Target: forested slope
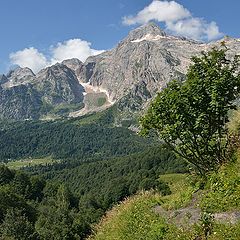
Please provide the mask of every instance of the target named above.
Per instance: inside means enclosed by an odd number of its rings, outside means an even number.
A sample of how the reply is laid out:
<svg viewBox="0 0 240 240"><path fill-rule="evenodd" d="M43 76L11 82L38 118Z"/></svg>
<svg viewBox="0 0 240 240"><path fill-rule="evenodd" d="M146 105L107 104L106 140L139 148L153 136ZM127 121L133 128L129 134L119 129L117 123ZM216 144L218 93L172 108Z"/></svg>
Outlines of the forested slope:
<svg viewBox="0 0 240 240"><path fill-rule="evenodd" d="M84 161L84 159L96 156L99 158L103 157L105 158L111 156L126 155L144 150L149 146L154 144L153 139L144 139L125 127L114 127L114 109L110 109L104 112L93 114L87 116L74 119L69 119L53 121L31 121L4 123L1 123L0 128L0 161L5 161L26 158L36 158L50 156L56 159L77 159L80 161Z"/></svg>

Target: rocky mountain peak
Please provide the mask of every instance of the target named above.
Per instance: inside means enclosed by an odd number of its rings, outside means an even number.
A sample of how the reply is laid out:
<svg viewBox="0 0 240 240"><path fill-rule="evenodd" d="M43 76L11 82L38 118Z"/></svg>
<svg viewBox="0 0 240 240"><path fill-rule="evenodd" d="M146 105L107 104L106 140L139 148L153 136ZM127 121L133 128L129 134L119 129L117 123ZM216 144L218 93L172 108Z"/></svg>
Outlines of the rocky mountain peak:
<svg viewBox="0 0 240 240"><path fill-rule="evenodd" d="M154 37L159 36L165 37L166 35L166 33L161 29L160 28L157 24L153 22L149 22L149 23L143 25L131 31L128 36L127 39L131 41L144 38L146 36L150 36Z"/></svg>
<svg viewBox="0 0 240 240"><path fill-rule="evenodd" d="M61 63L57 63L53 65L45 68L40 71L36 76L36 78L39 82L39 79L43 80L48 79L56 79L60 78L60 80L62 76L71 76L72 78L73 73L71 69Z"/></svg>
<svg viewBox="0 0 240 240"><path fill-rule="evenodd" d="M15 69L10 71L9 72L6 76L7 80L5 78L3 83L5 88L7 88L23 84L26 84L30 82L34 79L35 75L31 69L26 67L24 68L19 67Z"/></svg>
<svg viewBox="0 0 240 240"><path fill-rule="evenodd" d="M74 110L74 113L68 116L76 116L99 110L102 107L108 107L115 103L119 109L130 113L143 110L156 95L156 93L165 87L167 83L173 79L184 80L188 68L191 63L191 57L198 55L203 51L207 51L214 47L220 47L223 40L229 49L228 53L230 57L240 52L240 39L226 37L220 40L206 44L182 37L167 35L157 24L150 22L131 31L127 37L123 40L114 48L96 56L91 56L83 63L77 58L69 59L43 69L35 75L29 68L20 68L13 70L6 76L0 74L0 118L24 119L29 118L39 118L40 115L52 114L59 106L66 106L67 112ZM104 99L107 101L99 108L99 104ZM76 108L84 106L84 108L75 112ZM22 108L22 112L18 111Z"/></svg>
<svg viewBox="0 0 240 240"><path fill-rule="evenodd" d="M11 70L7 75L7 78L10 80L14 78L16 79L20 79L27 76L30 77L30 76L32 77L36 76L35 75L31 69L27 67L22 68L20 67L16 68L15 70Z"/></svg>
<svg viewBox="0 0 240 240"><path fill-rule="evenodd" d="M9 80L7 78L4 74L0 74L0 85L5 83Z"/></svg>
<svg viewBox="0 0 240 240"><path fill-rule="evenodd" d="M82 87L79 83L75 74L74 71L69 68L65 65L61 63L57 63L42 70L36 75L35 83L38 90L41 94L43 100L49 104L54 106L60 104L71 104L78 103L82 102L83 98L83 93L84 89Z"/></svg>
<svg viewBox="0 0 240 240"><path fill-rule="evenodd" d="M84 64L80 61L80 60L76 58L71 58L73 59L68 59L63 61L62 64L66 66L72 70L75 71Z"/></svg>

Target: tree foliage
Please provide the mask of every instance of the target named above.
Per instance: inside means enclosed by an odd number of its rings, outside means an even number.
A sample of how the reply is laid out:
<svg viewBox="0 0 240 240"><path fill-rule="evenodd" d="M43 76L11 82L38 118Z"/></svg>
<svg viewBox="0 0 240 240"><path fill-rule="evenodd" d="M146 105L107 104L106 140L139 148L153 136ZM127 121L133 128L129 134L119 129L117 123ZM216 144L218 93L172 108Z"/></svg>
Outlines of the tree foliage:
<svg viewBox="0 0 240 240"><path fill-rule="evenodd" d="M142 131L143 135L151 129L156 130L161 138L181 156L194 165L198 172L203 175L208 171L212 170L226 161L226 152L228 141L228 137L226 124L228 121L228 111L236 107L233 102L237 97L240 91L239 57L237 55L232 59L227 58L227 50L223 43L222 49L213 48L209 53L202 52L201 56L192 58L193 64L189 67L185 82L174 81L170 82L166 88L161 92L157 96L151 105L146 115L141 119Z"/></svg>
<svg viewBox="0 0 240 240"><path fill-rule="evenodd" d="M5 216L5 218L2 224L1 223L1 228L0 233L2 238L0 239L6 239L25 240L33 240L38 239L37 235L35 232L33 224L32 224L24 214L22 214L21 210L10 208L7 212Z"/></svg>

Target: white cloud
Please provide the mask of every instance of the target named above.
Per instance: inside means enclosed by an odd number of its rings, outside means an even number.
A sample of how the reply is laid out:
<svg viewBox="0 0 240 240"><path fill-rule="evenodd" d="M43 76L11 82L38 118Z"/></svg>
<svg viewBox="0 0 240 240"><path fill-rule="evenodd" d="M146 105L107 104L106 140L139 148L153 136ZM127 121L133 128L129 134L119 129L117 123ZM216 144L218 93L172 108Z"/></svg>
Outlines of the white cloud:
<svg viewBox="0 0 240 240"><path fill-rule="evenodd" d="M32 47L30 48L26 48L22 50L18 51L14 53L11 53L9 57L12 64L16 64L20 66L21 67L27 67L31 69L35 72L37 72L41 69L47 66L48 63L46 57L36 49Z"/></svg>
<svg viewBox="0 0 240 240"><path fill-rule="evenodd" d="M167 2L169 1L153 1L150 5L146 7L142 10L135 16L125 16L123 19L123 24L128 25L139 24L143 24L148 22L152 20L155 20L161 22L175 21L191 16L190 12L181 5L173 1Z"/></svg>
<svg viewBox="0 0 240 240"><path fill-rule="evenodd" d="M71 39L62 43L58 43L56 47L52 47L51 49L52 53L52 57L51 62L53 63L60 62L66 59L73 58L77 58L84 62L87 58L88 57L92 55L96 55L101 53L104 51L100 50L91 49L91 43L80 39Z"/></svg>
<svg viewBox="0 0 240 240"><path fill-rule="evenodd" d="M220 32L216 22L213 21L209 24L205 24L206 28L205 26L205 33L207 36L208 40L213 40L219 38L223 36L223 33Z"/></svg>
<svg viewBox="0 0 240 240"><path fill-rule="evenodd" d="M146 23L152 20L165 23L167 29L174 34L184 36L198 40L205 40L210 41L218 38L222 36L216 23L215 22L207 23L204 19L200 18L193 17L189 10L188 10L181 5L174 1L166 1L154 0L151 4L146 7L134 16L127 16L123 17L123 24L127 25L142 24Z"/></svg>
<svg viewBox="0 0 240 240"><path fill-rule="evenodd" d="M215 22L207 23L202 19L198 18L190 18L186 19L180 20L174 23L175 22L167 22L166 25L168 30L177 35L180 35L199 40L205 40L209 41L213 40L222 36L216 23Z"/></svg>
<svg viewBox="0 0 240 240"><path fill-rule="evenodd" d="M81 60L81 61L85 61L87 57L99 54L103 52L103 50L96 50L91 48L91 43L80 39L71 39L61 43L59 43L55 46L51 46L49 49L49 59L43 53L39 52L36 48L32 47L21 50L10 54L9 57L12 64L16 64L22 67L28 67L36 73L43 68L56 63L57 62L61 62L64 60L72 58L77 58Z"/></svg>

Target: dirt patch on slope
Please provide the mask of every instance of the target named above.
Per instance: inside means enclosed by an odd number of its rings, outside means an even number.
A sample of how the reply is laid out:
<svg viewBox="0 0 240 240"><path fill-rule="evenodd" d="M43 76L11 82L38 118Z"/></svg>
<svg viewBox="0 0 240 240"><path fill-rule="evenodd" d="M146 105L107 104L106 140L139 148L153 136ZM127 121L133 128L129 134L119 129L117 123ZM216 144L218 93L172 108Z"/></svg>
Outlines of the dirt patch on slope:
<svg viewBox="0 0 240 240"><path fill-rule="evenodd" d="M187 207L178 209L176 210L166 210L161 206L155 206L153 209L154 212L164 217L167 221L167 222L175 224L180 227L190 227L194 224L199 223L201 216L202 212L199 206L199 204L201 197L202 196L200 192L194 194L191 202ZM235 224L240 221L240 211L230 211L228 212L216 213L212 214L214 221L218 223L227 224Z"/></svg>

